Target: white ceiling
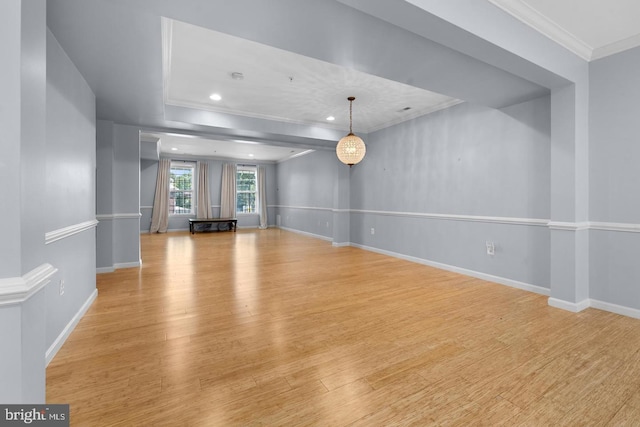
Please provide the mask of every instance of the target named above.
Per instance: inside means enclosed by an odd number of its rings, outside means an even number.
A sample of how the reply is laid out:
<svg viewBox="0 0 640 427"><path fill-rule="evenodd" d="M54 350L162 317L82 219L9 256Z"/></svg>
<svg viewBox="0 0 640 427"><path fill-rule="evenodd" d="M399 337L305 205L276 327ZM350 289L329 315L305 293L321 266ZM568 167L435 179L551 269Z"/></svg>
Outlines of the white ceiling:
<svg viewBox="0 0 640 427"><path fill-rule="evenodd" d="M163 17L163 75L165 104L202 110L227 113L248 117L339 129L346 134L349 129L349 95L356 98L353 104L353 132L365 134L460 103L457 99L336 65L237 37ZM280 161L305 153L306 149L285 148L251 142L216 141L199 138L157 134L161 142L160 152L165 155L186 155L262 161ZM215 92L223 98L214 102L209 96ZM242 73L242 79L234 79L232 73ZM331 122L326 119L330 116L335 117Z"/></svg>
<svg viewBox="0 0 640 427"><path fill-rule="evenodd" d="M347 96L355 96L353 132L369 133L462 102L457 99L275 48L258 43L163 17L163 74L165 104L293 123L308 124L345 130L349 128ZM596 59L640 44L640 0L487 0L587 60ZM278 161L300 153L304 150L263 146L234 145L228 141L214 141L190 138L181 140L163 137L162 152L169 153L169 145L180 153L242 159L253 153L252 159ZM221 101L212 101L208 96L215 92L222 96ZM242 73L243 80L232 79L233 72ZM326 121L327 116L335 117L334 121Z"/></svg>
<svg viewBox="0 0 640 427"><path fill-rule="evenodd" d="M428 91L424 88L498 109L545 93L557 77L523 63L530 74L505 70L437 42L439 34L449 41L458 37L433 14L412 7L413 0L317 0L302 3L294 0L234 2L216 0L118 2L111 0L47 0L47 25L87 81L96 96L96 118L150 130L149 138L160 138L163 153L175 147L180 155L202 155L247 160L277 161L308 149L330 149L348 129L348 96L356 96L353 108L353 124L355 133L368 133L460 101ZM502 9L588 61L640 45L640 0L484 0ZM203 138L178 138L156 132L186 133ZM432 27L433 40L415 29L420 25ZM216 103L207 98L215 90L223 99ZM232 80L231 72L242 72L244 80ZM457 7L462 15L467 12L462 0ZM424 0L432 8L439 0ZM333 123L325 120L330 114L337 118ZM252 144L233 142L251 140Z"/></svg>
<svg viewBox="0 0 640 427"><path fill-rule="evenodd" d="M575 53L586 60L595 60L640 45L640 1L636 0L487 0Z"/></svg>
<svg viewBox="0 0 640 427"><path fill-rule="evenodd" d="M340 129L346 132L349 128L349 96L356 97L353 107L353 132L368 133L462 102L457 99L375 76L258 43L163 17L165 104L236 114L243 116ZM222 96L221 101L212 101L209 97L213 92ZM243 74L243 79L238 80L231 78L234 72ZM335 121L326 121L328 116L333 116Z"/></svg>

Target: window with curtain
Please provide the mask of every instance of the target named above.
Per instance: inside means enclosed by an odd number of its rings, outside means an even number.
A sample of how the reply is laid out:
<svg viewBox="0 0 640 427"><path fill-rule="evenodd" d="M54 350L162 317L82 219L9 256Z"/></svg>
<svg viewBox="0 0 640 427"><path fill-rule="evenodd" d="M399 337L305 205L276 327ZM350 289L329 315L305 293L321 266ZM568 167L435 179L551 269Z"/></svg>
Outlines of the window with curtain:
<svg viewBox="0 0 640 427"><path fill-rule="evenodd" d="M253 166L242 166L238 165L236 173L236 213L257 213L258 204L257 195L257 167Z"/></svg>
<svg viewBox="0 0 640 427"><path fill-rule="evenodd" d="M194 214L195 200L195 193L194 188L195 178L195 163L183 162L171 162L170 175L170 181L169 214L171 215Z"/></svg>

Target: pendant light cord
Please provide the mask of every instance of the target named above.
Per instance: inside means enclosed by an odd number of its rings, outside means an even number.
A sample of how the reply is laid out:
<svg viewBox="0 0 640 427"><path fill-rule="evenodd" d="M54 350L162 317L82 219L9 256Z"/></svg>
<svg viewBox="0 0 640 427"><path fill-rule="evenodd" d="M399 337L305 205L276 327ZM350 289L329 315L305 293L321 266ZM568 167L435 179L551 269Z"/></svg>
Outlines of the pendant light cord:
<svg viewBox="0 0 640 427"><path fill-rule="evenodd" d="M352 129L352 104L355 99L355 97L349 97L348 99L350 103L350 134L353 134Z"/></svg>

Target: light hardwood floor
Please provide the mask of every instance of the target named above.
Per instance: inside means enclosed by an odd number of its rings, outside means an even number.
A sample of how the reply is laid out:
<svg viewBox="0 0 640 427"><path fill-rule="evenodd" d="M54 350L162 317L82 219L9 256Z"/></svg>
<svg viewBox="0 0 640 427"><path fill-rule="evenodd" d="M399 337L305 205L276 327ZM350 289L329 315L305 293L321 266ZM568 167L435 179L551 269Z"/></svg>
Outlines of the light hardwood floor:
<svg viewBox="0 0 640 427"><path fill-rule="evenodd" d="M540 426L549 425L640 425L640 321L593 309L576 314L549 307L546 297L350 247L336 248L327 242L276 229L196 234L141 235L143 267L98 275L99 296L47 369L47 403L70 403L72 426L146 425L263 426L514 425Z"/></svg>

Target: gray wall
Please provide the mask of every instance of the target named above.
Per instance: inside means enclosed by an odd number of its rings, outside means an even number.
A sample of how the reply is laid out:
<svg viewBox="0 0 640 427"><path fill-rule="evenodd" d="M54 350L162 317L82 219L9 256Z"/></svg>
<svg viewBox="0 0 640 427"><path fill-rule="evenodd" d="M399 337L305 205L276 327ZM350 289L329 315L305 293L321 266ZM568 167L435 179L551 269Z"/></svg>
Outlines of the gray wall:
<svg viewBox="0 0 640 427"><path fill-rule="evenodd" d="M23 1L9 0L0 3L0 43L5 61L0 69L2 147L3 155L0 161L0 175L3 179L2 200L11 200L11 209L1 209L0 220L2 236L0 250L0 389L0 403L45 403L46 358L57 349L55 342L62 343L82 314L82 310L95 294L95 240L94 236L95 166L95 97L80 74L46 28L46 3L42 0ZM65 280L65 295L59 294L59 280Z"/></svg>
<svg viewBox="0 0 640 427"><path fill-rule="evenodd" d="M550 109L549 96L538 99L499 110L465 103L368 135L366 160L354 167L351 180L351 242L357 244L549 288L549 232L544 221L549 219L550 199ZM496 255L487 256L485 241L495 242ZM522 219L525 225L515 224L515 219Z"/></svg>
<svg viewBox="0 0 640 427"><path fill-rule="evenodd" d="M279 163L277 169L277 202L278 208L276 213L280 218L280 226L284 228L303 232L327 239L331 239L333 235L334 223L334 189L337 183L338 175L338 167L349 168L339 162L334 151L314 151L314 152Z"/></svg>
<svg viewBox="0 0 640 427"><path fill-rule="evenodd" d="M4 66L0 67L0 98L0 130L0 138L3 154L0 158L0 178L4 185L0 186L0 197L3 201L14 201L15 209L0 209L0 224L2 224L2 238L0 244L0 278L15 277L22 275L20 259L21 255L20 249L21 231L21 211L19 207L20 191L21 112L19 107L21 102L21 43L17 42L20 36L21 21L20 2L14 1L0 2L0 45L2 49Z"/></svg>
<svg viewBox="0 0 640 427"><path fill-rule="evenodd" d="M44 238L45 226L41 214L45 210L46 84L46 11L44 1L23 2L15 0L7 0L0 5L0 47L3 63L0 69L0 120L2 155L0 159L0 177L3 181L0 195L3 205L0 214L0 296L0 401L4 403L43 402L45 397L45 326L44 315L45 309L44 290L29 279L29 273L46 265ZM34 293L29 297L15 293L16 289L33 286ZM16 302L11 304L11 298L17 296ZM49 265L49 275L55 269Z"/></svg>
<svg viewBox="0 0 640 427"><path fill-rule="evenodd" d="M96 266L99 272L110 271L117 268L135 267L140 265L140 245L139 241L140 219L140 156L139 129L134 126L121 125L108 121L98 121L96 135L97 190L96 201L97 217L99 221L97 232L97 257Z"/></svg>
<svg viewBox="0 0 640 427"><path fill-rule="evenodd" d="M140 232L148 232L150 228L157 175L158 162L153 160L141 159L140 164L140 210L142 215L140 223ZM222 176L222 165L230 161L228 160L202 158L198 160L208 163L210 179L210 192L213 217L219 217L220 213L221 182ZM252 164L258 164L265 167L266 173L268 216L268 225L275 225L275 204L277 196L276 189L276 165L272 163L258 163L252 162ZM189 230L188 220L189 215L170 216L168 231ZM238 214L238 227L259 227L259 216L256 214ZM186 159L176 158L173 160L197 161L198 159L192 158Z"/></svg>
<svg viewBox="0 0 640 427"><path fill-rule="evenodd" d="M48 32L47 43L47 114L46 181L46 215L41 217L48 232L95 220L95 163L96 149L95 98L88 85L52 35ZM59 336L96 290L95 265L95 231L92 227L46 245L47 258L58 270L46 292L47 307L46 314L46 348L51 347ZM64 295L59 295L59 280L66 282Z"/></svg>
<svg viewBox="0 0 640 427"><path fill-rule="evenodd" d="M640 107L638 103L640 96L640 48L636 48L592 62L590 66L590 217L591 224L590 237L590 297L602 302L640 309L640 264L637 259L640 252L640 194L638 188L640 181L640 167L638 163L640 156Z"/></svg>
<svg viewBox="0 0 640 427"><path fill-rule="evenodd" d="M433 262L548 289L550 280L549 231L546 225L550 215L550 99L546 96L499 110L465 103L364 136L367 146L367 154L364 161L349 170L349 240L351 244L400 256ZM278 207L282 227L331 239L335 201L334 189L338 183L340 164L332 151L319 151L278 164ZM493 257L486 254L486 241L494 241L496 253Z"/></svg>

